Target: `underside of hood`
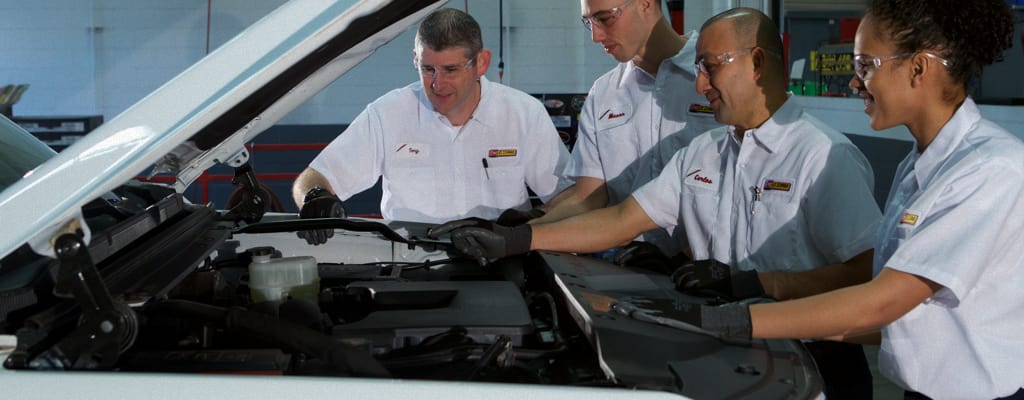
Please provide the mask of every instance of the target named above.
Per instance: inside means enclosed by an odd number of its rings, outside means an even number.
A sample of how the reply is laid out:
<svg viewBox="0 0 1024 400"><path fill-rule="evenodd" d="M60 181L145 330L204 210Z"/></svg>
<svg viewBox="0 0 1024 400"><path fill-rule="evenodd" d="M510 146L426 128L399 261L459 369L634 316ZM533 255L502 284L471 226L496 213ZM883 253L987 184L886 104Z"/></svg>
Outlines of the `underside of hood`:
<svg viewBox="0 0 1024 400"><path fill-rule="evenodd" d="M249 155L244 145L395 37L419 22L425 15L443 5L445 0L290 0L260 20L143 99L75 143L0 194L0 205L6 225L14 230L0 236L0 257L28 242L37 253L53 255L51 240L58 232L69 229L82 231L88 242L89 230L81 222L81 206L144 173L177 175L173 187L180 193L211 166L220 163L235 167L245 164Z"/></svg>

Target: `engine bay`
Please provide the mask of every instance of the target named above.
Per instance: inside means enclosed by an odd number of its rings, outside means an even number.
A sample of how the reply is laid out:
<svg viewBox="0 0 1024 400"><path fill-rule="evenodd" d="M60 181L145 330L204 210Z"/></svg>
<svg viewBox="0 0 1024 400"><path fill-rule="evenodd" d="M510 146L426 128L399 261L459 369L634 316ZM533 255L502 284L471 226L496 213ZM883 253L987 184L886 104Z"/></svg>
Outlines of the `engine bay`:
<svg viewBox="0 0 1024 400"><path fill-rule="evenodd" d="M696 397L811 398L821 390L820 377L802 345L794 341L754 341L731 344L706 335L638 321L608 312L608 302L626 296L673 302L709 303L716 300L691 298L674 291L667 276L568 254L536 252L482 266L451 251L446 242L423 239L424 224L349 220L298 220L291 214L240 225L207 206L187 204L179 195L139 184L93 203L85 211L94 239L87 245L73 232L56 239L57 260L38 256L25 247L0 261L0 297L0 334L15 335L19 343L3 363L6 369L390 378L624 388L666 391ZM289 280L299 264L316 271L289 284L258 282L254 268L273 265ZM297 229L335 227L339 233L324 246L308 246L294 234Z"/></svg>

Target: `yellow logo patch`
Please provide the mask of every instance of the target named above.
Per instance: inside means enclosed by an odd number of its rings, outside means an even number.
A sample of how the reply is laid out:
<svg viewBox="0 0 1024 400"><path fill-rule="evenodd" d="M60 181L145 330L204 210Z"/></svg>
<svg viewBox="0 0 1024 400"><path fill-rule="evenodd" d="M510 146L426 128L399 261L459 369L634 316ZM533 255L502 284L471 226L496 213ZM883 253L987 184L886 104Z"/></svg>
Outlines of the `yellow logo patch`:
<svg viewBox="0 0 1024 400"><path fill-rule="evenodd" d="M696 103L692 103L689 108L689 113L702 114L713 114L714 110L710 106Z"/></svg>
<svg viewBox="0 0 1024 400"><path fill-rule="evenodd" d="M766 180L762 189L767 191L771 190L776 191L782 191L787 192L791 191L793 183L791 182L771 180Z"/></svg>
<svg viewBox="0 0 1024 400"><path fill-rule="evenodd" d="M515 157L518 153L517 149L492 149L488 151L488 157L492 158L501 157Z"/></svg>
<svg viewBox="0 0 1024 400"><path fill-rule="evenodd" d="M919 215L908 213L910 212L905 212L902 217L900 221L901 224L908 225L914 225L918 222L919 216Z"/></svg>

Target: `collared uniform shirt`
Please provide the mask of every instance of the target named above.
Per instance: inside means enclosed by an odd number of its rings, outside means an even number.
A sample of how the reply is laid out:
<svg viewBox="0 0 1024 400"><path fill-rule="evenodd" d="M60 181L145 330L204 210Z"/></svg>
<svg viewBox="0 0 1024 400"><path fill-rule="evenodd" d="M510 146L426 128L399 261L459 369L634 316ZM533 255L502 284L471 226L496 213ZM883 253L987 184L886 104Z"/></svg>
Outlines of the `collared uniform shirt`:
<svg viewBox="0 0 1024 400"><path fill-rule="evenodd" d="M580 115L578 138L573 153L575 164L575 176L593 177L605 181L609 195L609 204L614 205L626 199L632 192L657 176L670 158L699 134L719 126L705 98L696 92L694 69L697 33L691 32L685 45L675 56L662 62L655 78L631 62L622 63L596 80L591 89ZM673 255L680 250L681 238L661 230L654 230L644 234L642 239L657 245L666 255Z"/></svg>
<svg viewBox="0 0 1024 400"><path fill-rule="evenodd" d="M660 176L632 194L648 216L661 227L671 229L678 224L682 226L695 259L714 258L744 270L773 271L800 271L846 261L870 248L881 214L873 196L873 172L866 158L846 137L808 114L791 97L772 117L756 129L748 130L740 142L732 127L723 127L703 134L673 158Z"/></svg>
<svg viewBox="0 0 1024 400"><path fill-rule="evenodd" d="M325 176L338 196L345 199L371 187L382 177L381 211L384 219L436 223L468 217L495 219L507 208L529 209L528 185L544 202L570 185L571 158L541 102L532 96L481 77L481 99L472 117L463 126L452 126L446 118L434 110L419 82L391 91L367 106L340 136L336 137L309 165Z"/></svg>
<svg viewBox="0 0 1024 400"><path fill-rule="evenodd" d="M1024 385L1024 289L1024 145L1019 138L981 117L973 100L968 98L922 154L913 149L900 165L886 205L882 226L878 233L874 265L876 275L884 267L923 277L942 286L935 294L884 329L879 361L880 371L899 386L939 399L990 399L1011 395Z"/></svg>

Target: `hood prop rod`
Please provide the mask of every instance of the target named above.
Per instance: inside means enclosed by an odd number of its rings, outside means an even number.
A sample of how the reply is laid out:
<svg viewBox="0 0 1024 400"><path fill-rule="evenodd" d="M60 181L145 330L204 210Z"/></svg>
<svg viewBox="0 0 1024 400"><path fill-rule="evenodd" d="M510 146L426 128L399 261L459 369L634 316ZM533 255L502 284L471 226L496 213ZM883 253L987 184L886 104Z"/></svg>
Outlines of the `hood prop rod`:
<svg viewBox="0 0 1024 400"><path fill-rule="evenodd" d="M235 222L243 220L248 223L252 224L261 220L272 200L269 192L260 185L255 172L250 163L247 162L235 169L234 177L231 182L238 187L238 201L230 210L221 217L222 220L233 221Z"/></svg>
<svg viewBox="0 0 1024 400"><path fill-rule="evenodd" d="M53 346L47 349L40 348L50 335L59 330L51 326L40 326L35 329L23 329L18 331L18 347L12 354L8 367L18 369L63 369L88 370L113 368L120 355L134 344L138 327L137 317L130 307L113 299L91 258L88 248L77 234L65 233L57 238L54 246L58 260L54 295L60 298L73 298L77 303L81 316L76 327ZM35 352L41 352L37 358Z"/></svg>

